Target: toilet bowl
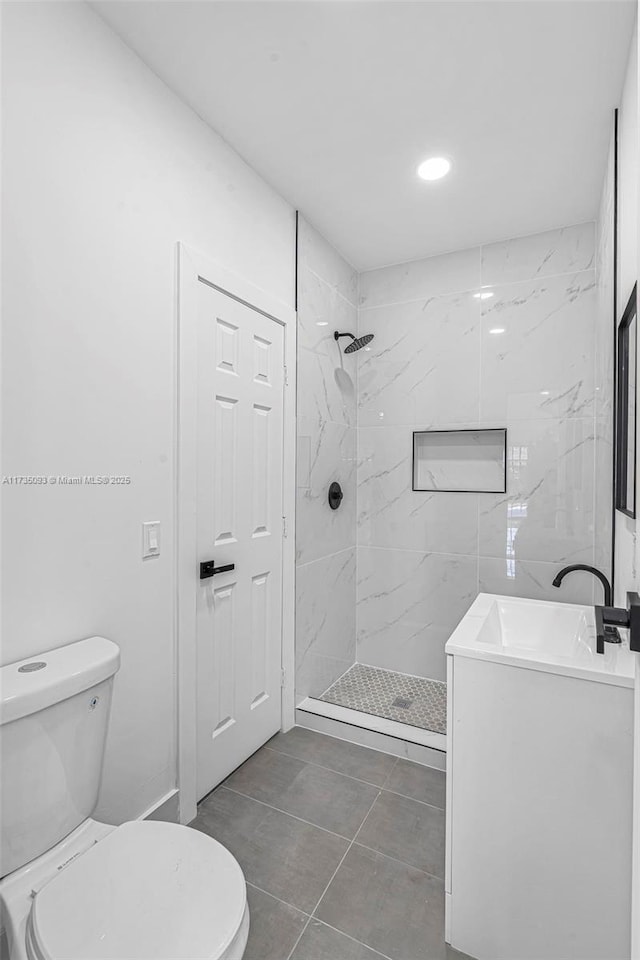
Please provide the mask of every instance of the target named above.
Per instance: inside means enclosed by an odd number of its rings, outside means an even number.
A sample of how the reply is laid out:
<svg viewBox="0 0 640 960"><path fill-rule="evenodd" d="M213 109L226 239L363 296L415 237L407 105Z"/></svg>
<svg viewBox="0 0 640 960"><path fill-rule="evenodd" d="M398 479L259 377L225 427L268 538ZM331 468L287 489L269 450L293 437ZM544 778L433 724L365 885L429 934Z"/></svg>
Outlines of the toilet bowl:
<svg viewBox="0 0 640 960"><path fill-rule="evenodd" d="M248 938L249 914L244 876L235 858L217 840L188 827L159 821L131 821L115 827L90 819L96 803L113 676L119 667L119 650L111 641L96 637L0 669L0 750L3 760L0 866L0 923L6 932L10 960L241 960Z"/></svg>
<svg viewBox="0 0 640 960"><path fill-rule="evenodd" d="M70 837L29 866L0 881L0 895L11 960L179 960L241 960L248 936L249 918L244 877L236 859L217 841L190 828L164 822L134 821L115 828L89 820Z"/></svg>

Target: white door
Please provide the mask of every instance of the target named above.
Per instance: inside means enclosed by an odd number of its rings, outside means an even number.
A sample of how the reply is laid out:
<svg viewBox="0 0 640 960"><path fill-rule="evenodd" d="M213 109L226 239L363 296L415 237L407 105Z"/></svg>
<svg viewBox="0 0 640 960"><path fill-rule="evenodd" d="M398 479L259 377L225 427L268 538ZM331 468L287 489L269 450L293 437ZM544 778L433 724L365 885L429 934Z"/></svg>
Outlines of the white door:
<svg viewBox="0 0 640 960"><path fill-rule="evenodd" d="M284 329L277 321L200 279L198 286L197 481L197 800L204 796L281 728L282 597ZM216 571L233 564L233 569Z"/></svg>

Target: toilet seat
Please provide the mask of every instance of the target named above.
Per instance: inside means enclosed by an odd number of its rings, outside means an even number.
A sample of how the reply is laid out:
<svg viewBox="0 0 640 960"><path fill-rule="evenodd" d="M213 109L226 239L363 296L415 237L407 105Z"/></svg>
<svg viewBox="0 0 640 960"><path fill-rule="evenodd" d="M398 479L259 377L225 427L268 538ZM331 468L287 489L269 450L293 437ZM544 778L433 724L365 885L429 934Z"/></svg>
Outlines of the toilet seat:
<svg viewBox="0 0 640 960"><path fill-rule="evenodd" d="M245 879L235 858L218 841L187 827L162 822L138 821L123 824L70 863L35 895L27 927L27 950L30 960L165 960L234 960L242 956L248 931L248 914Z"/></svg>

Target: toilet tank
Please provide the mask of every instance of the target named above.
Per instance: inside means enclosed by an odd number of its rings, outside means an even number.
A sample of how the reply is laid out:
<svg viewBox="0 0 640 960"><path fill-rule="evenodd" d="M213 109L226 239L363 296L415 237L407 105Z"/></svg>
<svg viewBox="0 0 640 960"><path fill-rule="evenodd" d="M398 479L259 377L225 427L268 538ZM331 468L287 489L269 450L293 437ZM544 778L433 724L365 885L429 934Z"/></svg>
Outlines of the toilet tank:
<svg viewBox="0 0 640 960"><path fill-rule="evenodd" d="M67 645L37 656L0 668L0 760L2 767L0 790L0 877L7 875L50 849L92 814L97 802L109 715L113 678L119 667L119 648L111 640L96 636Z"/></svg>

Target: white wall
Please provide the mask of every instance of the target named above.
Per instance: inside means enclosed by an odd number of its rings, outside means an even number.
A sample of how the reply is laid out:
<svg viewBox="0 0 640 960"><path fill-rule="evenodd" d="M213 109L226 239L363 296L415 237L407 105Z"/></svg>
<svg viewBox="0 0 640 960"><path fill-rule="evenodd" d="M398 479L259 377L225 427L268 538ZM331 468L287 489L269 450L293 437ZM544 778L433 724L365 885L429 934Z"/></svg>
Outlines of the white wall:
<svg viewBox="0 0 640 960"><path fill-rule="evenodd" d="M638 68L638 44L640 25L640 15L636 22L636 31L628 68L623 106L630 105L627 111L630 143L624 170L625 183L629 183L627 196L632 203L634 199L635 223L630 223L628 239L629 250L624 252L624 258L621 262L621 281L628 289L634 278L640 280L640 193L637 188L640 175L640 144L638 108L640 97L640 74ZM634 808L633 869L632 900L632 942L631 951L633 960L640 960L640 657L636 665L635 706ZM640 503L640 477L636 476L636 500ZM636 573L634 586L639 586ZM638 559L636 554L636 572L638 568Z"/></svg>
<svg viewBox="0 0 640 960"><path fill-rule="evenodd" d="M99 817L116 822L139 814L175 785L175 682L173 553L174 477L175 274L176 241L186 242L291 305L294 297L294 215L292 209L159 81L85 3L3 3L4 471L7 475L130 475L129 487L4 487L4 537L3 662L10 662L98 632L120 644L123 664L117 677ZM140 522L151 519L162 522L162 557L142 562Z"/></svg>
<svg viewBox="0 0 640 960"><path fill-rule="evenodd" d="M638 109L638 40L635 30L629 54L625 82L619 112L618 143L619 174L618 187L618 303L619 311L623 311L634 284L638 278L638 186L639 152Z"/></svg>
<svg viewBox="0 0 640 960"><path fill-rule="evenodd" d="M616 326L623 313L634 284L640 275L640 254L639 235L640 216L638 182L640 175L639 119L638 112L640 77L638 70L638 23L637 21L630 50L618 119L618 188L617 309ZM626 606L626 592L640 589L638 573L640 569L640 544L638 536L638 519L631 519L616 511L615 522L615 603ZM632 960L640 960L640 660L637 667L635 698L636 709L635 728L634 844L634 862L632 938ZM610 243L605 237L610 223L607 211L611 189L612 160L610 156L604 184L599 227L605 244ZM640 505L640 475L636 475L636 500Z"/></svg>

